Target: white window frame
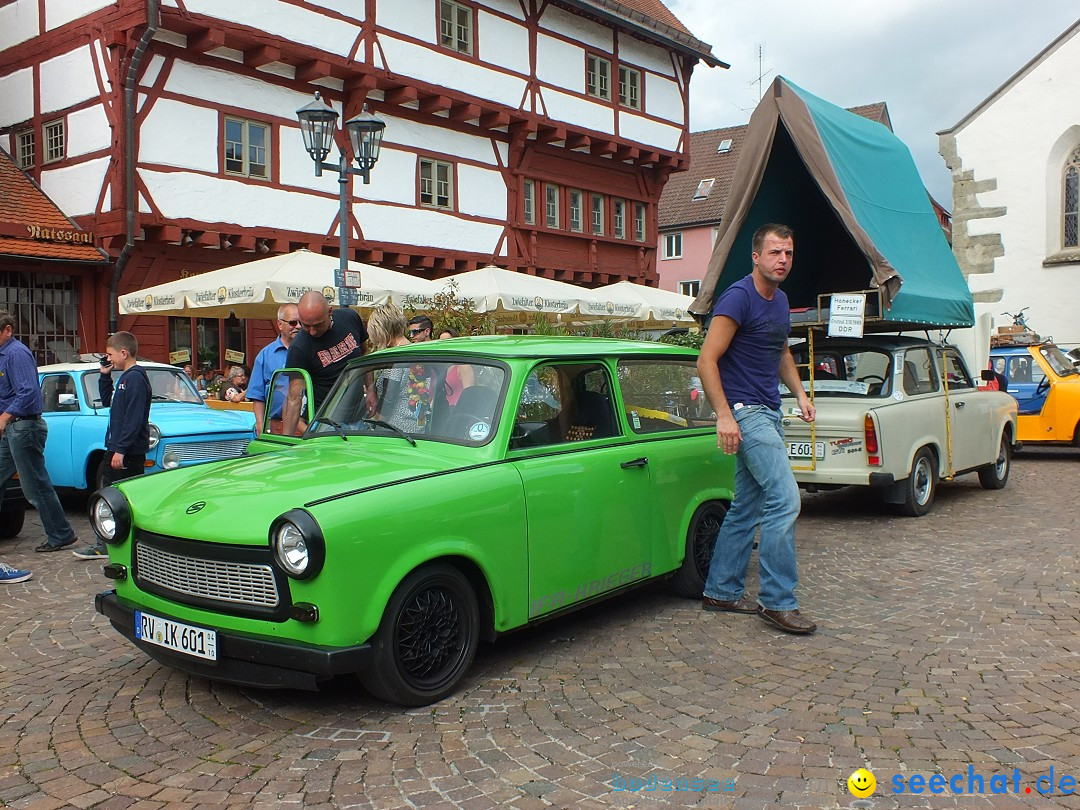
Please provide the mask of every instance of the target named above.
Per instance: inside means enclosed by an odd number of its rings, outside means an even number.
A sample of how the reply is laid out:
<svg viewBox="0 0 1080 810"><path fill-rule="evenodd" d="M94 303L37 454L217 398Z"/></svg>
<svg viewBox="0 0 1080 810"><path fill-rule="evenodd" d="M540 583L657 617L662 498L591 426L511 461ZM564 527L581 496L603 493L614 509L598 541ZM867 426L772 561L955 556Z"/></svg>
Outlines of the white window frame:
<svg viewBox="0 0 1080 810"><path fill-rule="evenodd" d="M646 207L644 203L634 202L634 240L641 243L645 243L647 236Z"/></svg>
<svg viewBox="0 0 1080 810"><path fill-rule="evenodd" d="M223 154L223 168L225 175L240 176L258 180L269 180L271 172L270 164L272 129L269 123L245 119L234 116L226 116L225 120L222 140ZM230 145L239 145L241 152L240 169L229 168L230 160L235 161L235 157L230 157ZM264 130L264 147L259 147L252 144L251 133L252 127ZM241 141L236 141L229 138L228 131L230 123L241 125ZM261 173L253 170L253 166L261 167ZM262 157L261 163L255 158ZM261 148L262 155L257 154Z"/></svg>
<svg viewBox="0 0 1080 810"><path fill-rule="evenodd" d="M692 198L692 201L699 201L708 199L713 189L715 182L715 178L706 178L701 180Z"/></svg>
<svg viewBox="0 0 1080 810"><path fill-rule="evenodd" d="M611 202L612 210L613 235L617 238L622 239L626 239L626 219L625 215L626 209L626 203L624 199L613 198Z"/></svg>
<svg viewBox="0 0 1080 810"><path fill-rule="evenodd" d="M446 161L420 157L418 161L418 185L419 193L418 198L421 207L443 210L454 210L454 164Z"/></svg>
<svg viewBox="0 0 1080 810"><path fill-rule="evenodd" d="M544 221L547 228L561 229L560 208L560 188L557 184L546 183L544 187L545 193L545 217Z"/></svg>
<svg viewBox="0 0 1080 810"><path fill-rule="evenodd" d="M23 169L31 168L35 165L36 157L36 134L33 128L17 132L13 136L13 143L16 161L17 165Z"/></svg>
<svg viewBox="0 0 1080 810"><path fill-rule="evenodd" d="M619 70L619 104L628 108L636 110L641 110L641 71L620 65Z"/></svg>
<svg viewBox="0 0 1080 810"><path fill-rule="evenodd" d="M523 182L523 189L522 193L523 201L523 220L525 224L535 225L536 221L535 210L535 206L536 196L535 192L536 184L534 180L526 179Z"/></svg>
<svg viewBox="0 0 1080 810"><path fill-rule="evenodd" d="M602 236L605 232L605 199L603 194L593 193L590 196L590 227L592 235Z"/></svg>
<svg viewBox="0 0 1080 810"><path fill-rule="evenodd" d="M594 54L586 54L586 94L605 101L611 101L611 61Z"/></svg>
<svg viewBox="0 0 1080 810"><path fill-rule="evenodd" d="M42 128L43 132L43 147L42 164L48 164L63 160L66 155L66 128L65 121L63 118L44 123Z"/></svg>
<svg viewBox="0 0 1080 810"><path fill-rule="evenodd" d="M578 189L568 189L568 226L570 231L579 233L583 232L583 192Z"/></svg>
<svg viewBox="0 0 1080 810"><path fill-rule="evenodd" d="M679 294L690 296L696 298L700 291L701 279L696 279L694 280L684 280L679 282Z"/></svg>
<svg viewBox="0 0 1080 810"><path fill-rule="evenodd" d="M440 26L439 39L441 46L450 50L468 55L474 55L474 16L472 7L453 0L439 0L439 12ZM462 26L463 19L468 23ZM446 15L449 10L449 19Z"/></svg>
<svg viewBox="0 0 1080 810"><path fill-rule="evenodd" d="M662 260L681 259L683 255L682 249L683 235L681 231L677 232L672 232L663 234L663 245Z"/></svg>

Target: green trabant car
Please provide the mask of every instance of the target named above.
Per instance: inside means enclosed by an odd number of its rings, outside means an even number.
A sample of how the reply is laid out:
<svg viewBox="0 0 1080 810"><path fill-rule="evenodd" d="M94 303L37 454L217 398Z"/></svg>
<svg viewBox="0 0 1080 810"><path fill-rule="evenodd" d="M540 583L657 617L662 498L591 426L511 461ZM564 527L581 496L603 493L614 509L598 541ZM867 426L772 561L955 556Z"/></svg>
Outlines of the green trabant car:
<svg viewBox="0 0 1080 810"><path fill-rule="evenodd" d="M351 364L300 437L272 433L269 419L243 458L126 481L95 493L89 504L93 528L108 545L114 590L97 595L96 608L145 653L184 672L238 684L311 689L337 674L355 673L373 696L405 705L425 705L451 694L466 675L480 639L487 640L658 579L669 578L679 594L700 598L714 539L733 493L734 459L718 451L713 416L694 399L696 352L666 344L595 339L500 336L446 339L377 352ZM268 416L283 387L272 382Z"/></svg>

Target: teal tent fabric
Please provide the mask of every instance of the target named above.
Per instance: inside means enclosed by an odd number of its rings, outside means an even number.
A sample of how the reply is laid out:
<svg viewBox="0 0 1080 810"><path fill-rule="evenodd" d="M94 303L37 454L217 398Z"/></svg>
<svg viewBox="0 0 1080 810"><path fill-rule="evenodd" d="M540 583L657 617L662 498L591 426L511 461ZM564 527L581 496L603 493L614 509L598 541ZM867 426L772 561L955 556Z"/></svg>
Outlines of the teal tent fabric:
<svg viewBox="0 0 1080 810"><path fill-rule="evenodd" d="M795 259L791 276L783 286L793 307L817 307L817 295L880 288L884 304L879 323L866 325L869 330L973 326L974 310L970 291L945 238L908 148L886 127L816 97L783 78L778 78L751 118L709 268L691 312L706 317L719 293L751 271L751 235L762 223L783 222L795 230Z"/></svg>

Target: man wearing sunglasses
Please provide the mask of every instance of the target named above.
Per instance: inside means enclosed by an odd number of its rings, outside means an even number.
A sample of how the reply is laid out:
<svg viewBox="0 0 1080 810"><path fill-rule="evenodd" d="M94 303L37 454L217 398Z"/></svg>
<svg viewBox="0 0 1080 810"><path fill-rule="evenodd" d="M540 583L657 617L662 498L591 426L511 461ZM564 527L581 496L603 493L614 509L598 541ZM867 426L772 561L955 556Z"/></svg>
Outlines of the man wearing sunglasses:
<svg viewBox="0 0 1080 810"><path fill-rule="evenodd" d="M255 416L256 430L262 432L265 407L270 379L274 371L285 367L289 347L300 330L300 322L297 304L282 304L277 311L276 325L278 336L258 353L253 365L245 398L252 402ZM271 420L280 420L282 409L287 391L287 382L281 382L279 392L273 399Z"/></svg>
<svg viewBox="0 0 1080 810"><path fill-rule="evenodd" d="M416 343L429 341L433 339L433 322L426 316L418 315L408 321L406 335L412 343Z"/></svg>

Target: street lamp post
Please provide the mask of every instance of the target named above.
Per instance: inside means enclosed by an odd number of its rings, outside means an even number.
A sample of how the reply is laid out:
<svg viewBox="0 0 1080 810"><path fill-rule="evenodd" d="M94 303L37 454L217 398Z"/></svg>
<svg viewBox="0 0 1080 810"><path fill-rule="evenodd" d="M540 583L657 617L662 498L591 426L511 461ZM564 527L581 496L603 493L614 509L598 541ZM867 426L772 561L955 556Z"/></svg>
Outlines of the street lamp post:
<svg viewBox="0 0 1080 810"><path fill-rule="evenodd" d="M360 175L365 185L370 182L369 174L378 159L385 122L368 112L365 106L362 112L344 123L358 167L351 166L344 147L339 147L339 164L324 162L330 151L334 141L336 124L339 114L321 98L321 94L317 90L314 100L296 111L304 141L305 148L315 164L315 176L320 178L323 169L339 171L339 270L342 277L339 281L340 286L344 286L344 274L348 266L348 201L347 184L349 175Z"/></svg>

